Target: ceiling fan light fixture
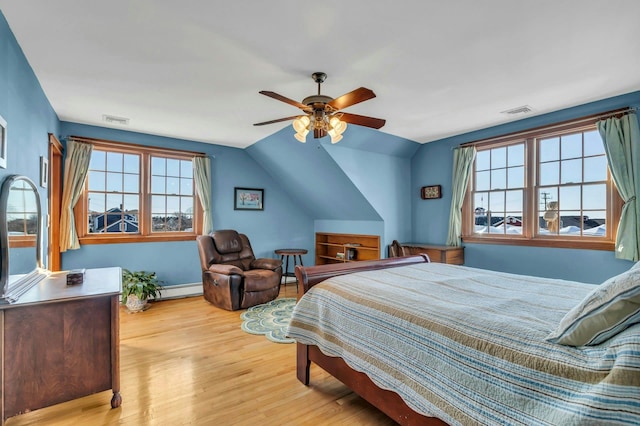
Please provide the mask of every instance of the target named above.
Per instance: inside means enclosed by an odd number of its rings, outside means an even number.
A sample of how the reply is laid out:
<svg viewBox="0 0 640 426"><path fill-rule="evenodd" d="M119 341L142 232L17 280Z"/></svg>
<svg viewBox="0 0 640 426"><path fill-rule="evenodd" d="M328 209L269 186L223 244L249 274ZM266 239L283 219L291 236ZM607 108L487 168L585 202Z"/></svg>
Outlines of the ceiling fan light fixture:
<svg viewBox="0 0 640 426"><path fill-rule="evenodd" d="M297 133L302 133L306 129L308 133L308 128L310 121L309 117L305 115L306 116L300 116L294 120L292 124Z"/></svg>
<svg viewBox="0 0 640 426"><path fill-rule="evenodd" d="M340 141L343 137L341 134L337 134L336 136L331 136L331 143L334 144Z"/></svg>
<svg viewBox="0 0 640 426"><path fill-rule="evenodd" d="M331 126L335 131L338 134L343 134L347 127L347 123L346 122L339 119L338 116L332 116L329 122Z"/></svg>
<svg viewBox="0 0 640 426"><path fill-rule="evenodd" d="M297 133L294 135L295 139L302 143L306 143L306 135L310 132L307 130L303 131L305 132Z"/></svg>

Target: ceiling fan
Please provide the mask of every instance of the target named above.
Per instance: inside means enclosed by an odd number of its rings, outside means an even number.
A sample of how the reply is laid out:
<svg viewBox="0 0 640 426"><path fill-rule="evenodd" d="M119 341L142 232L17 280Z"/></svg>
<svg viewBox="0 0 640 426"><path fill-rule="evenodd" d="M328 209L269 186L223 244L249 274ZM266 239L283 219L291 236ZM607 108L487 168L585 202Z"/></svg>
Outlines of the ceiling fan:
<svg viewBox="0 0 640 426"><path fill-rule="evenodd" d="M331 142L336 143L342 139L342 134L345 130L348 123L379 129L385 124L386 120L377 118L341 112L342 109L373 98L377 95L371 90L363 87L358 88L335 99L321 94L321 85L325 80L327 76L325 72L315 72L310 76L318 85L318 94L305 97L301 103L270 91L260 91L259 93L300 108L306 115L297 115L253 124L258 126L285 121L293 120L293 126L296 131L295 138L299 141L305 143L308 132L313 131L314 138L321 138L327 135L331 136Z"/></svg>

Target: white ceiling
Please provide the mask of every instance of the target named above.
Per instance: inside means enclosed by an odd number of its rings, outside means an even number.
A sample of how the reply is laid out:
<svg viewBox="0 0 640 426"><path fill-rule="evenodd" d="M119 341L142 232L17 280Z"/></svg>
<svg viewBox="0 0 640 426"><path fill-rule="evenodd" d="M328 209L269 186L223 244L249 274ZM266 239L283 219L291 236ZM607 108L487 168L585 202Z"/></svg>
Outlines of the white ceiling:
<svg viewBox="0 0 640 426"><path fill-rule="evenodd" d="M640 0L538 0L534 1L494 0L361 0L309 2L277 0L262 1L162 0L0 0L0 7L52 105L62 120L244 148L290 124L286 122L254 128L253 123L295 115L299 109L257 93L268 89L298 101L317 91L309 75L316 70L329 74L322 93L336 97L361 86L373 89L378 98L347 108L347 112L387 119L382 131L423 143L520 118L506 116L502 111L527 104L540 114L640 89ZM103 114L130 118L129 126L109 125L102 120Z"/></svg>

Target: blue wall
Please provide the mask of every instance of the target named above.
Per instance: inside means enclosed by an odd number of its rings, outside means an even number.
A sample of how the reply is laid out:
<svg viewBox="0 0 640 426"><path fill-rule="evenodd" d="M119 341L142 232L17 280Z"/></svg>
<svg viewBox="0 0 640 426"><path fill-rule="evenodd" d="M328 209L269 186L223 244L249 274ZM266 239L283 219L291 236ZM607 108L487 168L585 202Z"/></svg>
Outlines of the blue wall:
<svg viewBox="0 0 640 426"><path fill-rule="evenodd" d="M333 158L382 218L383 232L366 231L357 233L376 234L381 235L381 257L386 257L386 247L395 239L406 241L411 237L411 211L407 206L411 204L410 184L410 158L405 158L348 148L346 144L342 146L334 146L330 152ZM320 225L316 223L316 229ZM417 149L419 144L415 144Z"/></svg>
<svg viewBox="0 0 640 426"><path fill-rule="evenodd" d="M420 186L436 184L442 184L443 198L436 200L422 200L417 196L412 198L412 220L413 240L436 244L445 244L447 236L451 197L451 189L453 154L453 148L460 144L484 139L596 114L627 106L634 107L640 106L640 91L608 99L473 132L441 140L423 145L412 159L412 194L418 194ZM507 272L559 278L594 283L599 283L610 277L626 270L631 266L631 262L615 259L613 251L565 249L465 243L465 265Z"/></svg>
<svg viewBox="0 0 640 426"><path fill-rule="evenodd" d="M48 133L58 134L59 128L59 122L57 116L45 95L32 69L26 59L7 23L4 16L0 12L0 114L7 123L7 169L0 169L0 182L7 176L14 174L24 175L32 179L39 189L42 211L45 216L48 208L47 190L39 186L40 178L40 156L48 157ZM42 246L47 248L47 237L45 233Z"/></svg>
<svg viewBox="0 0 640 426"><path fill-rule="evenodd" d="M342 220L380 220L380 216L331 156L328 151L335 147L322 143L329 138L318 139L308 138L307 143L299 143L292 136L292 128L288 126L276 133L248 147L246 151L278 180L279 184L313 217L317 219ZM346 132L353 131L350 127ZM345 139L349 138L345 132Z"/></svg>
<svg viewBox="0 0 640 426"><path fill-rule="evenodd" d="M61 140L68 136L80 136L166 148L180 149L206 153L212 160L212 181L213 223L214 229L235 229L248 235L256 257L275 258L274 249L295 246L310 247L313 237L313 220L280 189L280 185L257 163L243 150L215 145L156 136L114 129L62 122L61 129ZM156 272L165 285L193 283L201 282L201 269L195 240L183 242L166 242L84 245L78 250L69 251L62 254L62 268L66 269L117 266L134 270L150 270ZM264 211L237 211L233 209L234 187L264 188Z"/></svg>

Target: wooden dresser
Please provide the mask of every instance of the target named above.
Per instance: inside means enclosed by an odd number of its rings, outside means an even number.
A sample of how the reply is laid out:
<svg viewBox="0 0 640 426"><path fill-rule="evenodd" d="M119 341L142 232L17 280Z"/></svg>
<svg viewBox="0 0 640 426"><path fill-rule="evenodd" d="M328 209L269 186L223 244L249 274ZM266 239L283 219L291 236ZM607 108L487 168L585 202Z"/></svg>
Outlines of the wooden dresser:
<svg viewBox="0 0 640 426"><path fill-rule="evenodd" d="M16 303L0 305L0 319L3 334L2 349L3 368L0 373L2 413L1 422L12 416L106 390L112 389L111 406L115 408L121 405L119 370L119 295L121 291L121 268L116 268L86 269L84 283L67 287L65 272L55 272L20 297Z"/></svg>
<svg viewBox="0 0 640 426"><path fill-rule="evenodd" d="M399 243L395 240L389 247L389 257L395 257L409 255L419 254L423 253L427 254L432 262L460 265L464 264L464 247L457 247L438 245L432 245L417 243Z"/></svg>

